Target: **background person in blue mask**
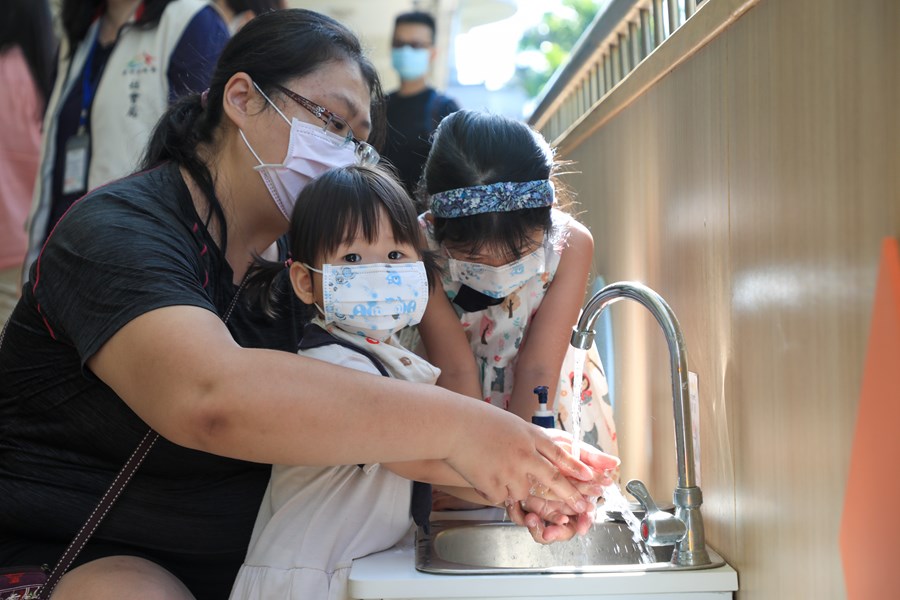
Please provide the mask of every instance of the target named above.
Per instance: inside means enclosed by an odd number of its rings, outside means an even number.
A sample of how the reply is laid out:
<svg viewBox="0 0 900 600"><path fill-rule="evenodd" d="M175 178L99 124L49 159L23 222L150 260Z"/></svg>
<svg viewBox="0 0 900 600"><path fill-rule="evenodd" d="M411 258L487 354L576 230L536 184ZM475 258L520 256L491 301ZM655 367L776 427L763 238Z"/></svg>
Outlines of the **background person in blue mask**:
<svg viewBox="0 0 900 600"><path fill-rule="evenodd" d="M454 100L429 87L426 80L432 63L436 55L435 40L436 26L432 16L423 12L407 12L396 17L392 41L392 64L401 77L401 87L387 96L387 112L388 132L383 156L395 166L404 185L413 197L430 147L430 137L442 118L460 108Z"/></svg>

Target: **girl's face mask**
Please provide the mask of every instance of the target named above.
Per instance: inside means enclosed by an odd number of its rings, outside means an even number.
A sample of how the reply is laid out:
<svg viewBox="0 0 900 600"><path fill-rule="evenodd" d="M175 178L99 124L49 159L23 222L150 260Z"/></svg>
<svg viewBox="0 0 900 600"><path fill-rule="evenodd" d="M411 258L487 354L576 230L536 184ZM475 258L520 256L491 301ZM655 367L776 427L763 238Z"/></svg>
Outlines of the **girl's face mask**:
<svg viewBox="0 0 900 600"><path fill-rule="evenodd" d="M289 120L267 96L257 88L266 100L290 126L290 136L286 157L281 164L267 164L263 162L247 140L243 132L239 130L242 139L259 164L253 169L259 172L273 200L281 213L289 221L299 193L306 184L329 169L356 164L358 160L354 145L340 136L324 130L320 126L300 121L295 118Z"/></svg>
<svg viewBox="0 0 900 600"><path fill-rule="evenodd" d="M545 261L544 248L540 246L536 251L508 264L496 267L478 263L461 261L450 257L448 267L451 280L467 286L492 298L504 298L522 286L531 278L543 273L545 269Z"/></svg>
<svg viewBox="0 0 900 600"><path fill-rule="evenodd" d="M310 270L323 274L323 307L319 307L326 323L333 323L347 332L383 341L402 328L419 323L424 313L428 298L428 283L424 263L419 261L407 263L381 263L336 265L324 264L321 272L307 265Z"/></svg>

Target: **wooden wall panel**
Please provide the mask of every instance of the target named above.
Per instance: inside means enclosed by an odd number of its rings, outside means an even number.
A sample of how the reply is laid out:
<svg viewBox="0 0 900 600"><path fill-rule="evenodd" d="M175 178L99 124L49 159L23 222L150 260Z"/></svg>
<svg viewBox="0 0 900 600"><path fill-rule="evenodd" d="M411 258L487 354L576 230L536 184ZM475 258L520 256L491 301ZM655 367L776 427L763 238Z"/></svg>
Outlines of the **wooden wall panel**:
<svg viewBox="0 0 900 600"><path fill-rule="evenodd" d="M582 173L568 176L596 242L595 270L609 281L638 279L660 292L672 305L684 329L690 369L700 374L702 476L708 539L740 571L740 600L845 598L837 538L881 238L900 235L900 74L900 4L892 0L764 0L568 153ZM667 500L675 480L668 361L660 329L640 306L620 302L612 307L617 359L617 406L624 479L641 476L659 499Z"/></svg>

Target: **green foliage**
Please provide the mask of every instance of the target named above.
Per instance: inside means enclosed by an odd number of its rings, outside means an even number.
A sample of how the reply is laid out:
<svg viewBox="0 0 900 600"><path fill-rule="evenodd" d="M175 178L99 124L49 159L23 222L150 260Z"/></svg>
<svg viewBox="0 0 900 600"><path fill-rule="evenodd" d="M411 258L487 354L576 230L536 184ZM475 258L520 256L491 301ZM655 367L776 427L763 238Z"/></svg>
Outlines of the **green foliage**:
<svg viewBox="0 0 900 600"><path fill-rule="evenodd" d="M566 10L562 11L545 13L538 25L526 31L519 43L520 56L525 58L516 69L516 76L528 95L533 98L537 96L556 70L564 63L581 35L594 18L603 0L561 0Z"/></svg>

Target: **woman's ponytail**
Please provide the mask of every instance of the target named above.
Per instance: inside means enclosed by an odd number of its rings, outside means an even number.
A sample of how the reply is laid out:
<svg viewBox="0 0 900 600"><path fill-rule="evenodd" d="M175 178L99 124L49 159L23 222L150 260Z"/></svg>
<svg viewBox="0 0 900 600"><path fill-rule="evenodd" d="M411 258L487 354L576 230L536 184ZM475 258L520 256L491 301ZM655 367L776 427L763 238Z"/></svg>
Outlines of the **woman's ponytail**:
<svg viewBox="0 0 900 600"><path fill-rule="evenodd" d="M281 304L280 294L292 294L288 274L291 260L280 262L270 261L256 255L248 271L247 279L244 285L245 301L252 305L260 307L268 316L273 317L277 316L277 307ZM282 284L286 282L287 290Z"/></svg>
<svg viewBox="0 0 900 600"><path fill-rule="evenodd" d="M198 154L198 145L212 142L213 134L218 122L213 122L203 104L203 94L194 93L183 97L170 106L160 119L154 129L141 162L141 168L145 170L155 168L166 162L172 162L179 165L185 169L207 199L207 213L203 216L207 229L214 216L220 225L220 247L224 251L227 246L227 230L224 212L217 198L212 176L206 164Z"/></svg>
<svg viewBox="0 0 900 600"><path fill-rule="evenodd" d="M142 169L150 169L158 166L164 162L173 161L179 164L185 164L195 157L198 138L196 130L198 122L202 117L203 111L200 94L190 94L183 97L170 106L157 123L153 131L143 157L141 165Z"/></svg>

